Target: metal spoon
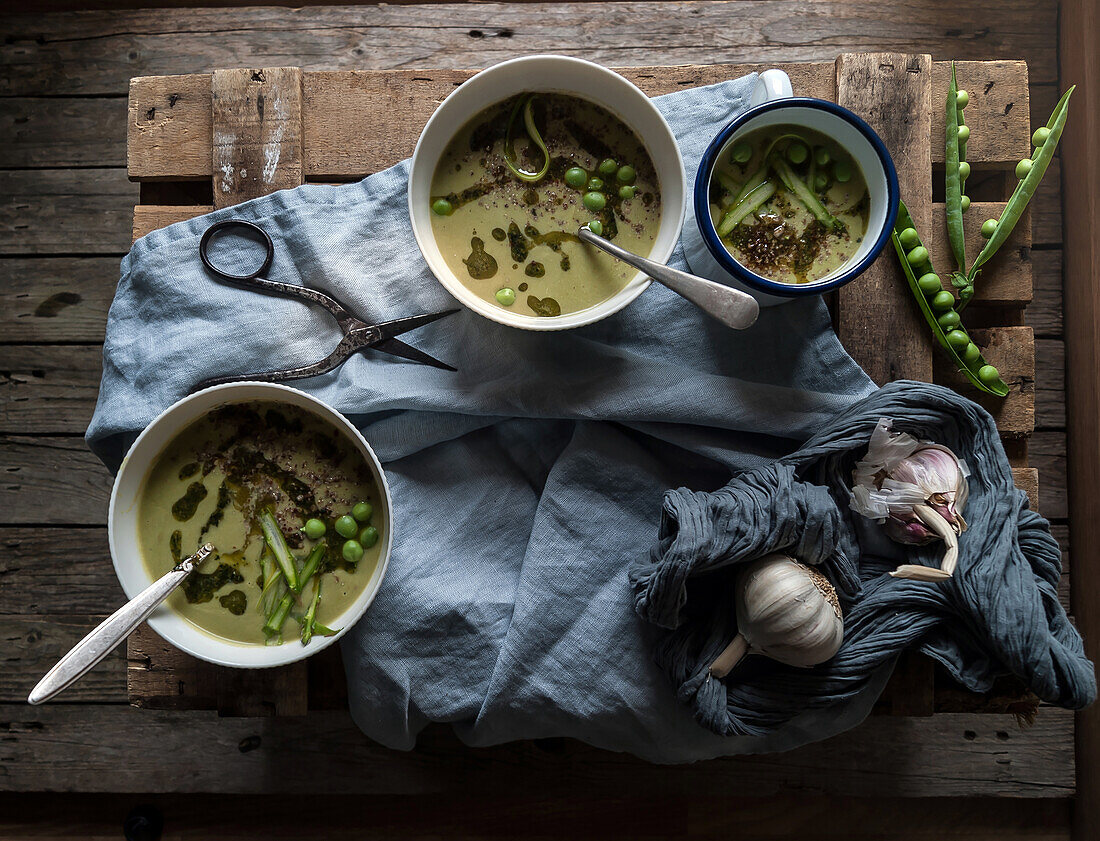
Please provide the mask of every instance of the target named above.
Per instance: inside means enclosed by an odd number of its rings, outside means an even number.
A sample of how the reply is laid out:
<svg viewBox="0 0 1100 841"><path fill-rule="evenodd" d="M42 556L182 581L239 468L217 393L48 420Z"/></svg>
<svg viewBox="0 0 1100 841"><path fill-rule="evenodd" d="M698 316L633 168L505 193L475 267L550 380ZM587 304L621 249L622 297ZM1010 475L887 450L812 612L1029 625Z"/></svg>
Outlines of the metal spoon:
<svg viewBox="0 0 1100 841"><path fill-rule="evenodd" d="M595 234L586 227L581 227L577 235L584 241L597 247L639 270L688 300L725 325L738 330L750 327L756 320L759 314L759 304L753 297L741 291L661 264L636 255Z"/></svg>
<svg viewBox="0 0 1100 841"><path fill-rule="evenodd" d="M207 542L194 554L180 561L175 567L106 619L75 646L45 675L31 692L27 701L32 705L41 704L65 689L93 668L124 640L196 569L215 551L213 546Z"/></svg>

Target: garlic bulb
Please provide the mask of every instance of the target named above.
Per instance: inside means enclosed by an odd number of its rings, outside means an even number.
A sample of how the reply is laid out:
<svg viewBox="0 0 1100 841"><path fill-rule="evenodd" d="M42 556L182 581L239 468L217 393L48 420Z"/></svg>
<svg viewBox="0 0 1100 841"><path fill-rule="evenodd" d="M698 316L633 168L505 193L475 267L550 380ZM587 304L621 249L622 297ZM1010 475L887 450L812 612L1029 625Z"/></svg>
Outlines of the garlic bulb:
<svg viewBox="0 0 1100 841"><path fill-rule="evenodd" d="M905 433L892 432L889 420L881 419L872 434L866 456L856 465L850 507L859 513L882 524L887 535L898 542L919 546L940 539L947 545L940 569L910 564L899 566L891 575L895 577L926 581L938 581L950 578L957 564L959 536L967 527L962 513L968 498L967 467L947 447L918 439Z"/></svg>
<svg viewBox="0 0 1100 841"><path fill-rule="evenodd" d="M710 675L724 678L746 654L757 653L791 666L808 667L827 661L837 653L843 640L843 624L841 608L834 588L819 571L788 556L776 553L768 555L749 564L737 577L735 599L738 634L710 666Z"/></svg>

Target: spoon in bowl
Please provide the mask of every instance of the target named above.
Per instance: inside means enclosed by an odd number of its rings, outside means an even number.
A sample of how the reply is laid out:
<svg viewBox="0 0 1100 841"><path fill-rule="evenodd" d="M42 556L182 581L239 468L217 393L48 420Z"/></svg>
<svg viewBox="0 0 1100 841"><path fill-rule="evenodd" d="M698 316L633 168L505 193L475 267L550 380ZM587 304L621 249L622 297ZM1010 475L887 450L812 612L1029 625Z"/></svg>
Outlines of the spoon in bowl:
<svg viewBox="0 0 1100 841"><path fill-rule="evenodd" d="M639 270L683 297L728 327L739 330L748 328L756 321L759 314L759 304L753 297L741 291L686 272L681 271L636 255L595 234L588 227L581 227L578 232L579 238Z"/></svg>
<svg viewBox="0 0 1100 841"><path fill-rule="evenodd" d="M171 570L106 619L75 646L45 675L30 693L27 701L34 706L45 702L78 680L102 660L124 640L196 569L213 553L214 547L207 542L194 554L182 560Z"/></svg>

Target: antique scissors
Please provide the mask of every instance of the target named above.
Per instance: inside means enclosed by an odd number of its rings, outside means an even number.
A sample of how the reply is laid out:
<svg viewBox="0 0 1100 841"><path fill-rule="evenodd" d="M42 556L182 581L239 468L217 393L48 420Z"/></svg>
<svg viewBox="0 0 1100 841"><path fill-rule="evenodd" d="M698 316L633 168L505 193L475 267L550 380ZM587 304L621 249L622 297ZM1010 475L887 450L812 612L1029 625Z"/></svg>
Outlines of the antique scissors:
<svg viewBox="0 0 1100 841"><path fill-rule="evenodd" d="M199 245L199 256L205 268L219 278L242 288L280 294L322 306L335 318L343 334L342 340L328 356L316 363L295 368L244 375L238 375L206 379L193 387L193 391L228 382L255 381L271 382L311 377L328 372L344 362L351 354L363 349L369 348L452 372L455 368L400 340L396 336L455 313L457 309L407 317L376 324L368 324L352 315L336 300L320 291L299 285L270 280L264 277L273 262L274 246L271 238L262 227L246 220L230 219L213 224L204 232ZM266 249L265 257L260 266L252 272L239 275L229 273L213 264L208 252L210 242L217 233L231 230L258 237Z"/></svg>

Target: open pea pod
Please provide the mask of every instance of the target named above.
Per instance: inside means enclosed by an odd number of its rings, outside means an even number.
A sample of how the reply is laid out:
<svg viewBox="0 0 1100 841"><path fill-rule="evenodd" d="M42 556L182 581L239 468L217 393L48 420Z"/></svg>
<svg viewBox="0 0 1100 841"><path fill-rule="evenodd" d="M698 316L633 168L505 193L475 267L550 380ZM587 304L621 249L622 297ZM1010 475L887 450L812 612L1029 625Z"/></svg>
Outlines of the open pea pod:
<svg viewBox="0 0 1100 841"><path fill-rule="evenodd" d="M970 354L971 360L968 364L962 353L948 340L947 335L939 320L954 309L949 309L937 316L930 303L929 296L922 291L915 271L920 268L921 276L935 273L928 256L916 261L916 267L910 261L909 256L920 249L927 255L927 251L919 241L907 252L899 234L907 229L915 229L912 219L904 203L899 203L899 211L891 237L906 279L922 313L938 342L953 360L958 368L974 386L983 392L1000 397L1007 396L1009 389L994 368L988 364L980 352ZM952 332L961 329L961 325L951 328ZM985 376L978 374L984 370Z"/></svg>
<svg viewBox="0 0 1100 841"><path fill-rule="evenodd" d="M966 261L962 203L963 180L961 176L960 165L965 156L964 145L959 138L959 131L962 120L961 110L958 106L958 90L954 64L952 63L951 79L946 104L945 189L945 212L948 236L956 266L955 276L966 279ZM967 287L955 282L964 291ZM960 297L964 296L964 292L960 292Z"/></svg>
<svg viewBox="0 0 1100 841"><path fill-rule="evenodd" d="M1059 100L1046 126L1049 131L1044 140L1034 151L1028 171L1019 182L997 222L994 232L985 245L968 272L968 282L972 285L982 266L995 254L1008 238L1037 189L1042 178L1054 155L1068 114L1068 102L1074 90L1074 86L1068 89Z"/></svg>

